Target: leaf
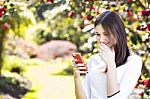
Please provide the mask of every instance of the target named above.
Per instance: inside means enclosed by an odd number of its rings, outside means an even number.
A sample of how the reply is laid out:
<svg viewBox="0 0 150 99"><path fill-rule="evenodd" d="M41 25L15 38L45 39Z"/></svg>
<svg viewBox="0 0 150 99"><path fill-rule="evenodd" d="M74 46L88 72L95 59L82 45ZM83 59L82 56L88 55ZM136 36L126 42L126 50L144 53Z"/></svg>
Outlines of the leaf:
<svg viewBox="0 0 150 99"><path fill-rule="evenodd" d="M140 35L138 34L137 33L137 38L140 44L141 42L142 44L142 39Z"/></svg>
<svg viewBox="0 0 150 99"><path fill-rule="evenodd" d="M136 36L131 36L130 38L133 44L136 45L137 45L137 40Z"/></svg>

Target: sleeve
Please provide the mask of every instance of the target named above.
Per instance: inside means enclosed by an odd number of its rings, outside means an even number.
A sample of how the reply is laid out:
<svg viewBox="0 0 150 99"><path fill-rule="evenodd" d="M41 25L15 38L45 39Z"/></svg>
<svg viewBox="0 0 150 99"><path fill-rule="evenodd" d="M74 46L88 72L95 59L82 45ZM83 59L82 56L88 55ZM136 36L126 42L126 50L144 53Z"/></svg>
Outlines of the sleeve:
<svg viewBox="0 0 150 99"><path fill-rule="evenodd" d="M110 99L120 99L121 96L121 99L127 99L128 97L131 93L134 88L134 87L136 84L139 77L141 73L142 63L142 61L141 57L140 57L136 55L133 57L132 56L132 60L131 58L126 64L123 64L127 66L127 68L119 84L120 88L120 92L117 93L113 95L108 97Z"/></svg>

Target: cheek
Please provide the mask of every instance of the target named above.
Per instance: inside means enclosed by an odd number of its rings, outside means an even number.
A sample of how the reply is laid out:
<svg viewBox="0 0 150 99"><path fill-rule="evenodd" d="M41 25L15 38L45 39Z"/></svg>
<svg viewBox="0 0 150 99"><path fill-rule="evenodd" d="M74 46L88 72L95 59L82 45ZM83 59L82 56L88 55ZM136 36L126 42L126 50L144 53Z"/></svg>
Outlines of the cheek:
<svg viewBox="0 0 150 99"><path fill-rule="evenodd" d="M116 39L114 37L110 37L109 40L109 47L111 47L115 45L116 43Z"/></svg>
<svg viewBox="0 0 150 99"><path fill-rule="evenodd" d="M115 38L112 38L111 40L113 46L114 44L115 46L116 42Z"/></svg>
<svg viewBox="0 0 150 99"><path fill-rule="evenodd" d="M96 36L96 41L99 42L100 42L100 37Z"/></svg>

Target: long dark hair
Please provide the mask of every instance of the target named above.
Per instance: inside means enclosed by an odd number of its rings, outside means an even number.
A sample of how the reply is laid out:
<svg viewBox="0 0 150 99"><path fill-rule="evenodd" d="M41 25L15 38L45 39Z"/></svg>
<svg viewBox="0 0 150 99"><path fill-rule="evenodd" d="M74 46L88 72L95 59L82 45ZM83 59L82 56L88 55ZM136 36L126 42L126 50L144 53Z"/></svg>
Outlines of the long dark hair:
<svg viewBox="0 0 150 99"><path fill-rule="evenodd" d="M127 60L128 56L130 55L129 50L127 45L127 41L125 27L123 22L120 16L116 13L112 11L106 11L104 12L98 16L96 20L94 25L95 27L100 24L101 24L106 32L111 33L114 37L116 41L116 44L114 46L115 54L115 58L116 66L119 67L119 66L124 64Z"/></svg>

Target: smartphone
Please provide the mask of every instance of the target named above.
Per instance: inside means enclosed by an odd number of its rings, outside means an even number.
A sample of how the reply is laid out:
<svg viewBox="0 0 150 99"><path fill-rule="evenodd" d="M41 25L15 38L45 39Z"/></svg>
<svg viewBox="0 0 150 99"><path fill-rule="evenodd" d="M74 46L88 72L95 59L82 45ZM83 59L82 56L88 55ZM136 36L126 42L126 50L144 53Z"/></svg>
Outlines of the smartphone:
<svg viewBox="0 0 150 99"><path fill-rule="evenodd" d="M87 67L80 53L73 53L72 55L74 59L76 64L80 63L84 64L83 68L85 65L86 69L81 69L81 71L87 71L88 68Z"/></svg>
<svg viewBox="0 0 150 99"><path fill-rule="evenodd" d="M84 63L84 61L80 53L73 53L72 55L74 59L76 64L80 63Z"/></svg>

